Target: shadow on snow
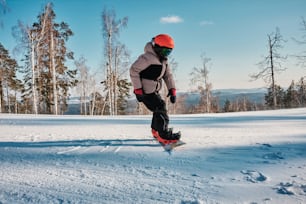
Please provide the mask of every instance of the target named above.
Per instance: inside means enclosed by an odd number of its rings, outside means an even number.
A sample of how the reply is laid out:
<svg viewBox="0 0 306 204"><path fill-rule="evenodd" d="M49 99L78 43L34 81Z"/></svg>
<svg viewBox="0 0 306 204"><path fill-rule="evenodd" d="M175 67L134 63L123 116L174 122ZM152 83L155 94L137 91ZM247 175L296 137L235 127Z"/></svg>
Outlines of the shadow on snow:
<svg viewBox="0 0 306 204"><path fill-rule="evenodd" d="M31 142L0 142L0 148L6 147L31 148L38 148L59 147L77 147L75 146L81 147L102 146L122 146L147 147L151 147L160 146L160 145L156 143L151 143L155 140L151 139L122 139L124 140L118 139L94 140L89 139L87 140L77 140L57 141L53 141Z"/></svg>

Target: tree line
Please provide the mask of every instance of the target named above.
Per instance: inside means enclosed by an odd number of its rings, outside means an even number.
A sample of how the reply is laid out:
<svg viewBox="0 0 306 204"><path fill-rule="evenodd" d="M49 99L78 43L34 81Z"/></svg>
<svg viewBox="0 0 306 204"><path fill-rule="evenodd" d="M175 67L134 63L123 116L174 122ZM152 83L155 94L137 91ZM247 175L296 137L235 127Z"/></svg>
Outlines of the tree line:
<svg viewBox="0 0 306 204"><path fill-rule="evenodd" d="M268 86L267 92L264 97L265 101L261 104L255 103L243 96L232 101L228 99L225 102L223 107L221 107L218 101L218 97L212 96L212 84L208 78L211 58L207 58L205 54L201 54L202 63L202 67L194 67L192 72L190 74L192 78L191 83L197 85L197 90L200 96L200 99L198 104L186 110L185 107L185 112L207 113L214 112L253 111L267 109L306 107L306 85L305 76L302 76L296 84L293 80L287 90L285 90L276 83L277 74L288 69L283 67L283 63L287 60L288 56L282 56L279 51L283 48L286 41L281 34L279 28L276 28L275 32L267 35L267 43L268 47L267 54L258 64L260 71L257 73L249 75L252 80L263 79ZM301 19L301 29L303 33L302 39L298 40L294 38L292 39L297 43L301 45L306 45L306 22L304 18ZM297 66L301 66L302 68L306 68L306 51L301 53L292 55L298 60Z"/></svg>
<svg viewBox="0 0 306 204"><path fill-rule="evenodd" d="M125 76L129 62L129 53L126 47L118 39L120 29L126 27L128 19L127 17L117 20L115 12L111 10L104 9L101 16L103 38L105 39L104 54L106 60L105 67L105 79L100 82L103 86L103 90L98 90L94 74L90 73L90 69L86 64L86 60L82 56L78 59L74 59L74 53L67 48L67 42L74 33L66 22L56 22L56 15L54 11L52 3L48 3L37 17L37 21L30 26L26 25L20 21L13 29L13 35L17 42L14 51L20 55L24 64L23 66L18 65L17 61L11 56L6 48L0 43L0 113L4 112L11 113L56 114L62 114L67 111L71 88L76 88L79 95L81 104L80 109L81 114L108 114L112 115L123 114L127 98L129 95L130 83ZM76 68L66 67L67 61L73 61ZM1 9L7 8L4 0L0 8ZM17 78L18 73L22 75L22 80Z"/></svg>
<svg viewBox="0 0 306 204"><path fill-rule="evenodd" d="M67 41L73 33L68 24L64 22L59 23L55 22L55 15L51 2L45 6L42 13L37 16L37 21L30 26L25 25L20 21L13 29L13 35L17 42L15 51L22 56L22 60L25 66L18 66L15 60L10 57L7 50L2 45L0 52L4 54L1 57L1 63L5 65L0 67L2 73L1 76L0 84L5 84L6 94L1 91L1 103L2 104L1 112L30 113L39 114L37 113L60 114L64 113L67 108L67 102L69 94L69 88L77 85L76 70L69 69L65 64L66 60L73 59L73 52L69 52L66 46ZM17 71L22 74L22 81L16 78ZM12 76L5 78L2 76Z"/></svg>
<svg viewBox="0 0 306 204"><path fill-rule="evenodd" d="M97 81L96 73L92 73L83 56L75 60L74 53L67 48L66 43L74 34L67 22L56 22L56 15L52 4L48 3L38 15L36 21L30 26L26 25L20 21L13 29L13 35L17 42L14 51L22 57L23 66L18 65L17 59L12 58L7 49L0 43L0 113L64 114L69 107L70 90L74 88L79 96L81 114L100 115L105 114L109 115L128 114L144 114L149 113L141 104L137 104L132 111L128 111L131 84L126 76L130 63L130 54L127 48L119 39L120 31L128 26L128 17L117 19L115 11L104 8L101 15L102 29L102 34L104 41L104 49L103 54L105 63L103 65L104 79ZM281 56L279 50L283 48L285 42L278 27L275 31L267 35L267 54L259 64L260 72L249 75L252 80L262 79L267 83L268 87L264 102L258 104L244 96L231 100L227 99L224 104L220 105L218 96L212 94L213 85L209 78L209 73L212 66L212 60L204 52L201 56L202 66L193 68L190 74L190 81L194 85L199 96L199 102L190 106L186 105L188 94L180 94L176 104L167 104L170 113L174 114L185 113L203 113L259 110L268 109L302 107L306 107L306 93L305 76L297 82L292 81L287 90L280 87L276 82L277 73L286 70L282 65L288 56ZM301 40L293 39L297 44L306 45L306 23L303 17L301 23L303 35ZM299 61L299 66L305 67L306 63L305 52L293 56ZM8 10L4 0L0 4L1 14L5 14ZM178 65L174 58L168 59L175 72ZM73 62L74 68L66 66L68 61ZM18 78L18 74L22 76L22 80ZM1 27L3 23L0 18ZM163 91L167 94L167 90Z"/></svg>

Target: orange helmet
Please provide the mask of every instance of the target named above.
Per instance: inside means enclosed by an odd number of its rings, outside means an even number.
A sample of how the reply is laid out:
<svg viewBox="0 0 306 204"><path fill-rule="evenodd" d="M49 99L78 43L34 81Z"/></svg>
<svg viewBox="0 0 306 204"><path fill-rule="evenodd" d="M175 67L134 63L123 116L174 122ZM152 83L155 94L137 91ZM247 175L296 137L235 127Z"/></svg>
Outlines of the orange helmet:
<svg viewBox="0 0 306 204"><path fill-rule="evenodd" d="M156 36L155 36L153 40L154 44L156 44L160 46L161 47L165 47L173 49L174 47L174 41L169 35L165 34L160 34Z"/></svg>

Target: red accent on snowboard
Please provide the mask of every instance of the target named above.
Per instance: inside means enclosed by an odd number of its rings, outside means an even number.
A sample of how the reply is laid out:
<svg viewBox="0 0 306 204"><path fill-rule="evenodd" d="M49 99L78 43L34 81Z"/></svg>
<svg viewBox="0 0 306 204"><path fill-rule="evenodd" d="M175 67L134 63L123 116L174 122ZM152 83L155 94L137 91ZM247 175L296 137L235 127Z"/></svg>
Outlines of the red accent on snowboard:
<svg viewBox="0 0 306 204"><path fill-rule="evenodd" d="M181 146L186 144L186 143L180 140L176 141L178 142L167 144L168 145L163 145L163 147L165 150L166 151L170 153L171 153L174 148Z"/></svg>

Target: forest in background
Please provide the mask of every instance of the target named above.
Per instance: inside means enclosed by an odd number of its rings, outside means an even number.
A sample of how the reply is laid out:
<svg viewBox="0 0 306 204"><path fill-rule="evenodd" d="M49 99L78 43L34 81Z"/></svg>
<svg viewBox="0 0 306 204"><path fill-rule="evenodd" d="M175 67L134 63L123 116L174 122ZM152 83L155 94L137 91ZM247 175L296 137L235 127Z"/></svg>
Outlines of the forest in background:
<svg viewBox="0 0 306 204"><path fill-rule="evenodd" d="M67 42L74 34L67 22L57 22L52 3L48 3L37 17L37 21L30 25L26 25L21 21L15 23L17 24L13 29L13 35L17 42L15 50L22 58L22 62L16 61L0 41L0 113L62 114L67 113L72 89L76 90L76 94L79 98L79 114L90 115L149 114L148 110L140 103L133 102L132 87L128 75L128 70L131 63L128 48L119 39L120 31L128 25L128 17L117 19L115 10L104 9L101 13L102 34L104 41L104 50L103 54L104 60L104 79L96 79L95 74L91 73L85 58L74 59L74 53L67 48ZM306 67L306 59L305 52L291 56L281 56L278 51L284 48L285 41L278 28L273 32L267 35L267 53L258 64L260 71L250 75L250 79L255 80L263 79L268 87L262 101L258 101L251 98L246 94L241 94L234 97L222 98L213 91L213 83L209 79L209 72L212 67L212 59L201 53L202 67L195 67L190 74L191 83L197 85L191 93L179 93L176 105L167 104L171 114L252 111L269 109L306 107L306 80L304 75L298 81L294 81L285 88L275 84L277 74L285 70L281 65L289 58L295 58L298 62L297 66ZM303 35L302 39L291 38L302 46L306 44L306 24L305 19L301 17L301 31ZM1 13L5 14L7 10L6 1L2 0L0 4ZM178 65L174 58L169 58L169 63L175 72ZM190 103L192 93L196 95L196 99ZM74 63L73 67L66 66L68 61ZM162 93L166 97L168 90L164 89Z"/></svg>

